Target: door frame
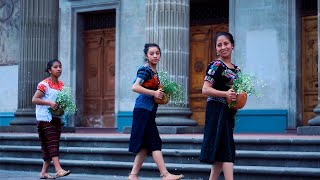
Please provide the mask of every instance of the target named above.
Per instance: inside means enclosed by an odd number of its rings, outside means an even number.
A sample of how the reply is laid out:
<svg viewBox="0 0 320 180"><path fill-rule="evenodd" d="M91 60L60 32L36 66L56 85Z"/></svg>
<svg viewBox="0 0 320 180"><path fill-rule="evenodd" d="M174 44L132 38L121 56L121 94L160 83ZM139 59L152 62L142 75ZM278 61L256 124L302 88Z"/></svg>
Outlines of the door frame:
<svg viewBox="0 0 320 180"><path fill-rule="evenodd" d="M114 2L93 2L89 4L85 3L84 4L85 0L81 0L77 1L71 1L71 32L77 32L75 33L71 33L71 51L69 59L71 68L70 76L66 76L70 78L70 85L75 91L76 102L79 108L76 117L70 121L70 126L76 127L76 122L80 120L83 113L82 105L83 103L83 84L82 77L84 60L83 56L83 52L84 44L82 39L82 33L84 30L84 17L82 13L93 12L97 11L110 10L114 9L116 14L115 39L115 103L114 108L115 127L117 127L117 116L119 109L119 101L117 97L119 96L119 84L118 80L120 76L119 63L120 65L120 45L119 41L120 37L119 26L120 28L120 0L112 1Z"/></svg>

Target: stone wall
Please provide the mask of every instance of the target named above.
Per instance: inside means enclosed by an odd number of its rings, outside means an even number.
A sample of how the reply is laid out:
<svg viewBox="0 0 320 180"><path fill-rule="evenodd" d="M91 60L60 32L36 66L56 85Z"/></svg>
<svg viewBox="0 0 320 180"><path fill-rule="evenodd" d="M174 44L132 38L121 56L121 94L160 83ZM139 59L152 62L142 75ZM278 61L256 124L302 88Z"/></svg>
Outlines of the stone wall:
<svg viewBox="0 0 320 180"><path fill-rule="evenodd" d="M296 60L292 58L290 53L295 53L295 50L291 46L293 39L291 39L290 34L294 29L290 23L290 11L296 11L289 8L291 3L287 0L282 1L272 0L259 0L255 1L249 0L238 0L233 4L234 10L234 14L230 17L231 21L230 22L235 39L234 62L241 67L243 72L250 73L258 77L267 83L267 87L259 89L263 96L262 98L250 97L247 105L246 106L247 109L288 109L290 104L289 95L289 83L296 83L294 82L290 82L289 71L290 64L294 65Z"/></svg>

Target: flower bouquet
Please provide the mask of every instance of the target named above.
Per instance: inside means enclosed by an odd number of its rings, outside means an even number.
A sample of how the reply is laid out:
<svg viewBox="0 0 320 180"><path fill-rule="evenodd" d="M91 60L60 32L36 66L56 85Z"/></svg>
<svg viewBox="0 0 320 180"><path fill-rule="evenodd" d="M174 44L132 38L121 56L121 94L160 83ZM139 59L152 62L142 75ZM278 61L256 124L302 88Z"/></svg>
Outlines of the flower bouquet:
<svg viewBox="0 0 320 180"><path fill-rule="evenodd" d="M265 86L265 84L261 81L260 81L252 75L247 74L240 72L237 73L237 78L233 81L233 85L230 87L235 91L236 95L236 99L235 101L231 101L227 99L227 102L230 108L236 109L240 109L244 107L246 103L247 99L247 96L254 95L258 97L261 94L256 90L256 86L258 85Z"/></svg>
<svg viewBox="0 0 320 180"><path fill-rule="evenodd" d="M59 105L58 109L54 110L50 107L48 108L50 113L55 116L69 115L75 113L76 111L76 105L73 100L71 93L71 89L70 88L65 86L61 91L59 91L56 99L56 103Z"/></svg>
<svg viewBox="0 0 320 180"><path fill-rule="evenodd" d="M175 82L171 81L170 82L169 73L164 71L160 71L159 70L158 75L160 82L159 89L160 87L163 91L164 95L162 99L161 99L154 97L155 102L158 104L166 104L171 100L175 103L182 103L184 98L184 94L185 94L183 87Z"/></svg>

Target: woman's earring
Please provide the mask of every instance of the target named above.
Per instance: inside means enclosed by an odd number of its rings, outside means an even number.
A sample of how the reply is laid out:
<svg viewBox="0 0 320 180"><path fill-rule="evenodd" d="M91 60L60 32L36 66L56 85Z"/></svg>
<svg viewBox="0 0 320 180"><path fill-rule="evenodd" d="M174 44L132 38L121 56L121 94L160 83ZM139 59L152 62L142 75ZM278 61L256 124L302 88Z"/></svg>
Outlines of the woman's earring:
<svg viewBox="0 0 320 180"><path fill-rule="evenodd" d="M220 56L220 54L218 53L215 54L218 56Z"/></svg>

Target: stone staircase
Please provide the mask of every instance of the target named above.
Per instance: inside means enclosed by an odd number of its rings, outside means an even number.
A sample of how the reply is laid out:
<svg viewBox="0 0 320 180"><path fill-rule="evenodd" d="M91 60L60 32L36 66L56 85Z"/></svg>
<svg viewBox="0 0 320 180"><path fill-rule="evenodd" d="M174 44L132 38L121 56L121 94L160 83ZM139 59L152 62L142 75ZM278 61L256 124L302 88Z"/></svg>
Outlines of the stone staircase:
<svg viewBox="0 0 320 180"><path fill-rule="evenodd" d="M235 138L237 151L236 154L236 160L234 169L235 173L235 179L252 179L256 180L273 179L307 180L320 179L320 137L314 136L286 136L264 135L236 135ZM129 135L123 134L80 134L64 133L61 138L60 152L61 162L64 168L72 170L73 173L79 173L126 176L130 172L134 159L134 154L128 152L128 145ZM210 170L210 166L199 162L198 158L202 141L202 135L161 135L163 143L163 153L168 170L173 173L183 173L187 179L208 179ZM37 134L18 133L1 133L0 138L0 170L7 170L40 171L42 163L41 153ZM159 180L159 173L156 166L151 157L148 157L143 165L142 171L140 173L140 177L152 177Z"/></svg>

